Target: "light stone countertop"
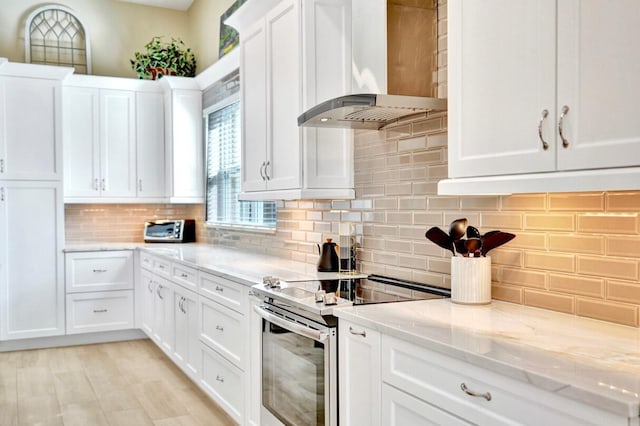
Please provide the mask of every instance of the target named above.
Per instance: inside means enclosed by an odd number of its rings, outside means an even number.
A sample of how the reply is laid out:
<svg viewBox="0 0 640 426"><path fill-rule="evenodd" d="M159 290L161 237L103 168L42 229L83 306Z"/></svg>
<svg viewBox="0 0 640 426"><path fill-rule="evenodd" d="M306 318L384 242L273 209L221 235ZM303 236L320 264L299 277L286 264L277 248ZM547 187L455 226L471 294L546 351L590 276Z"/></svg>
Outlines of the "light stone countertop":
<svg viewBox="0 0 640 426"><path fill-rule="evenodd" d="M333 313L341 319L348 320L452 357L578 401L627 417L640 417L640 330L626 326L498 301L485 305L461 305L453 303L448 299L364 305L335 309Z"/></svg>
<svg viewBox="0 0 640 426"><path fill-rule="evenodd" d="M315 264L309 264L281 258L275 256L255 253L228 247L197 243L172 244L168 243L93 243L71 243L66 245L65 252L75 252L142 249L152 254L169 258L199 269L249 286L261 283L264 276L276 276L282 281L301 281L323 279L334 279L342 276L336 273L317 272ZM367 275L349 275L348 278L363 278Z"/></svg>

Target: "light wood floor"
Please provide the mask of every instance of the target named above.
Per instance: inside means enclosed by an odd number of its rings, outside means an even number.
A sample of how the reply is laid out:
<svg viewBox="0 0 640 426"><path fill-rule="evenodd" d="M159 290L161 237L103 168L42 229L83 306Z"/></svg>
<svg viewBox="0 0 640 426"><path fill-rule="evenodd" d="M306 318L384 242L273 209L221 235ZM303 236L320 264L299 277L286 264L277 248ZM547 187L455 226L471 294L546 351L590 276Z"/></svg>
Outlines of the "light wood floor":
<svg viewBox="0 0 640 426"><path fill-rule="evenodd" d="M235 424L217 405L210 400L149 340L137 340L124 342L37 350L0 353L0 426L18 425L139 426L151 425L162 426L183 426L200 425L211 426Z"/></svg>

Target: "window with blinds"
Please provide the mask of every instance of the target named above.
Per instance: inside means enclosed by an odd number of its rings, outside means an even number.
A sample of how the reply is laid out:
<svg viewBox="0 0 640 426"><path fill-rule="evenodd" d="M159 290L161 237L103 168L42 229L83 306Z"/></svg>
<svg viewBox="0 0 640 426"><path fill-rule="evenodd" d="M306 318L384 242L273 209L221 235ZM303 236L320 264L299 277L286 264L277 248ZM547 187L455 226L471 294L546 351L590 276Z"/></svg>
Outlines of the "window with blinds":
<svg viewBox="0 0 640 426"><path fill-rule="evenodd" d="M218 93L205 93L205 103L217 102L210 107L205 109L207 169L206 212L206 219L207 223L227 226L274 229L276 222L276 208L274 202L239 201L237 197L241 190L241 137L240 104L238 92L236 89L237 81L232 76L221 82L219 88L214 86L213 91Z"/></svg>

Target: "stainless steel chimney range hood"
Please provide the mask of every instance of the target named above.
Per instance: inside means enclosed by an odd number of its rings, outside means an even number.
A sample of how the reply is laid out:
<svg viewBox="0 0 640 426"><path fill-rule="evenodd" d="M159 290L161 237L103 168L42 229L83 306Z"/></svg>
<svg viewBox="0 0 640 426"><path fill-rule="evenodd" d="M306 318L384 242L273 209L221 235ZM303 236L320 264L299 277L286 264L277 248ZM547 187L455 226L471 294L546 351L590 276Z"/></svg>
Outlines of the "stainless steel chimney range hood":
<svg viewBox="0 0 640 426"><path fill-rule="evenodd" d="M302 127L317 127L379 130L390 124L397 122L398 120L427 112L446 111L447 107L447 100L434 98L398 95L370 94L357 94L338 97L318 104L302 114L298 118L298 125Z"/></svg>
<svg viewBox="0 0 640 426"><path fill-rule="evenodd" d="M431 97L437 90L437 82L432 81L437 74L437 1L431 0L352 0L352 67L351 92L320 103L310 108L298 117L298 127L315 127L378 130L399 120L430 112L447 111L447 100Z"/></svg>

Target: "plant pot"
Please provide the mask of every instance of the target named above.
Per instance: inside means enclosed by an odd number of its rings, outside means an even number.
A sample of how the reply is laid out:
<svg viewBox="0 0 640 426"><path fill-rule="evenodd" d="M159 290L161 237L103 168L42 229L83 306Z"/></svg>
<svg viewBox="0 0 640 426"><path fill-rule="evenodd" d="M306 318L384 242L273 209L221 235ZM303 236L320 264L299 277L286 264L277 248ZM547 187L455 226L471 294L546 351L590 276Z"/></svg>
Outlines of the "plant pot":
<svg viewBox="0 0 640 426"><path fill-rule="evenodd" d="M451 257L451 298L452 302L462 304L487 304L491 302L491 261L490 257Z"/></svg>
<svg viewBox="0 0 640 426"><path fill-rule="evenodd" d="M172 70L170 69L160 68L156 68L150 67L146 69L150 72L152 76L152 80L155 80L165 75L173 75L177 74Z"/></svg>

